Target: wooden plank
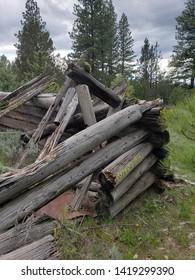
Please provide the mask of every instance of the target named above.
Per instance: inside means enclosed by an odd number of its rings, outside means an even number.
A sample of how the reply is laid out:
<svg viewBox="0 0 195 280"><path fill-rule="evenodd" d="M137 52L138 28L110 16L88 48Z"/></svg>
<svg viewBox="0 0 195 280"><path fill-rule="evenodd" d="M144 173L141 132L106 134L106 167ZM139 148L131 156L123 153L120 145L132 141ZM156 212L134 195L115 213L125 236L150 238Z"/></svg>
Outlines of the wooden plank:
<svg viewBox="0 0 195 280"><path fill-rule="evenodd" d="M0 256L0 260L43 260L47 259L56 251L54 242L54 238L52 235L48 235L30 244L24 246L4 255Z"/></svg>
<svg viewBox="0 0 195 280"><path fill-rule="evenodd" d="M67 76L71 78L73 80L78 84L86 84L89 88L90 92L101 99L108 104L113 107L117 107L120 103L121 100L120 99L112 90L108 88L104 85L98 81L91 75L78 66L72 63L68 65L68 68L66 72Z"/></svg>
<svg viewBox="0 0 195 280"><path fill-rule="evenodd" d="M91 154L80 160L75 162L70 168L66 167L66 170L61 170L61 173L52 174L53 176L48 177L44 182L39 181L39 184L28 191L15 198L11 201L5 204L0 210L0 231L10 228L18 221L20 221L30 213L38 209L60 195L62 193L82 180L99 168L107 164L132 147L141 142L142 142L148 132L143 130L142 133L130 134L107 145L98 151ZM31 177L30 171L24 170L23 176L19 177L14 175L10 180L9 188L6 181L1 183L1 192L0 199L6 201L13 195L20 194L21 180L29 174ZM19 191L15 191L16 187L19 187ZM14 177L18 177L16 181ZM19 182L19 186L15 185ZM22 189L24 191L25 184ZM29 182L25 182L26 185Z"/></svg>

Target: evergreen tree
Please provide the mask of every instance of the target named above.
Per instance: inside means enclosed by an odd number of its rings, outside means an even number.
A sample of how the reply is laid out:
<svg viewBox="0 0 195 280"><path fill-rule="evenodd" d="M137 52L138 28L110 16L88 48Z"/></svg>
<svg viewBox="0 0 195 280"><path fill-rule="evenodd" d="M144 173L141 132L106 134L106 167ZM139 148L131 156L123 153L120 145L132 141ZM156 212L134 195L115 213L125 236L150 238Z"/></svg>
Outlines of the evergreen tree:
<svg viewBox="0 0 195 280"><path fill-rule="evenodd" d="M118 32L119 36L118 37L119 57L119 61L118 59L120 73L125 76L132 76L133 71L133 67L134 67L133 63L135 56L133 49L133 43L134 41L132 37L131 32L129 29L129 25L127 16L123 13L119 22L119 28Z"/></svg>
<svg viewBox="0 0 195 280"><path fill-rule="evenodd" d="M185 4L185 8L181 15L176 18L177 23L176 28L176 35L175 37L177 41L177 45L173 48L172 62L171 60L170 66L174 68L176 77L179 79L183 79L186 80L190 79L190 87L192 88L194 87L195 71L195 0L188 0Z"/></svg>
<svg viewBox="0 0 195 280"><path fill-rule="evenodd" d="M160 75L160 68L159 64L161 59L162 59L161 54L159 50L159 43L158 45L157 41L155 45L150 45L148 38L145 38L144 42L144 46L141 49L141 55L138 64L140 71L140 75L141 81L145 84L145 88L149 89L148 95L148 99L153 99L157 97L157 87Z"/></svg>
<svg viewBox="0 0 195 280"><path fill-rule="evenodd" d="M45 28L46 24L42 19L40 14L40 10L37 4L34 0L27 0L25 7L26 7L26 11L22 13L24 21L21 21L22 29L15 35L18 40L18 43L14 45L17 49L16 54L17 54L16 63L18 70L18 75L19 81L23 79L27 80L44 72L48 71L51 65L53 66L52 58L51 55L54 50L53 43L49 33Z"/></svg>
<svg viewBox="0 0 195 280"><path fill-rule="evenodd" d="M5 55L1 55L3 56L0 56L0 91L12 91L17 88L18 84L16 82L16 76L15 65L9 61Z"/></svg>
<svg viewBox="0 0 195 280"><path fill-rule="evenodd" d="M73 13L76 17L73 26L72 32L70 32L70 37L73 41L72 48L73 52L69 56L70 58L77 59L84 56L85 58L91 65L93 75L98 78L105 78L105 74L114 74L114 63L116 48L116 35L117 31L116 24L116 16L113 5L111 0L107 1L103 0L78 0L79 4L74 4L74 11Z"/></svg>

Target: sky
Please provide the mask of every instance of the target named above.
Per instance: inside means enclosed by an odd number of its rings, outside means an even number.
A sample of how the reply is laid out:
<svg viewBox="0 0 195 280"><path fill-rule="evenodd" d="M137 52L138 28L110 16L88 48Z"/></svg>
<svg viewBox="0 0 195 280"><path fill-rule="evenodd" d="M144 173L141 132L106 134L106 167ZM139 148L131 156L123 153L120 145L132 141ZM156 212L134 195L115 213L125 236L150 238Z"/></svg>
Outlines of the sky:
<svg viewBox="0 0 195 280"><path fill-rule="evenodd" d="M159 49L161 52L163 59L163 65L165 68L172 53L173 47L176 43L175 38L175 30L176 22L175 18L181 14L185 7L186 0L113 0L113 2L118 21L120 20L122 13L125 13L128 18L129 26L134 42L133 49L138 58L140 56L140 52L146 37L149 39L150 44L159 43ZM72 26L75 19L73 12L73 7L77 0L36 0L37 4L40 9L42 19L46 22L46 28L49 32L54 44L57 53L61 53L62 58L71 52L71 41L68 32L72 31ZM17 43L17 38L13 35L22 29L21 22L23 19L22 12L25 12L25 6L26 0L0 0L0 56L4 54L9 60L14 60L16 53L15 43Z"/></svg>

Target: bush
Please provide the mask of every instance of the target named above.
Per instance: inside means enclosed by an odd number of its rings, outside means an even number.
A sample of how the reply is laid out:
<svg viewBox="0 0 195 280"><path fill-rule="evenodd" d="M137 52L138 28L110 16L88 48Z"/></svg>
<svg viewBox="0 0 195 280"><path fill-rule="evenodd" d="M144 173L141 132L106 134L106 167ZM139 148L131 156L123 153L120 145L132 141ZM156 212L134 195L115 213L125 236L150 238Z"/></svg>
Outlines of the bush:
<svg viewBox="0 0 195 280"><path fill-rule="evenodd" d="M165 111L162 116L162 122L167 124L170 135L170 142L167 147L169 154L168 158L163 163L167 168L170 163L170 167L173 171L173 172L186 177L187 179L195 181L195 94L191 97L186 99L185 101L177 103L177 105Z"/></svg>

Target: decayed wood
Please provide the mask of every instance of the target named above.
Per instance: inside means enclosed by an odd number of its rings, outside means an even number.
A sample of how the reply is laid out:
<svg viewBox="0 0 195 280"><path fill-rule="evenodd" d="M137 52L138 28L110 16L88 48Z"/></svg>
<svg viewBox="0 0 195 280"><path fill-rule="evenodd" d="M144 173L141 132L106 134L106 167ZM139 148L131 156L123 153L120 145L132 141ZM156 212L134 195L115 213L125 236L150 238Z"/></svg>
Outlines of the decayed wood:
<svg viewBox="0 0 195 280"><path fill-rule="evenodd" d="M50 135L55 131L56 127L56 125L52 123L53 124L48 124L43 132L41 137L40 140ZM21 140L26 143L29 141L35 131L35 129L33 130L29 130L24 133L21 134Z"/></svg>
<svg viewBox="0 0 195 280"><path fill-rule="evenodd" d="M0 260L44 260L48 258L56 251L54 242L54 238L52 235L48 235L30 244L26 245L11 252L7 254L0 256Z"/></svg>
<svg viewBox="0 0 195 280"><path fill-rule="evenodd" d="M32 98L32 97L37 95L41 92L51 83L52 79L52 77L48 76L41 76L39 77L34 79L27 84L23 87L18 90L17 90L6 97L2 100L0 102L0 118L1 118L18 107L22 105Z"/></svg>
<svg viewBox="0 0 195 280"><path fill-rule="evenodd" d="M20 167L28 154L30 148L39 141L45 128L47 125L51 116L59 104L63 96L71 85L71 79L67 77L67 78L64 84L56 96L55 100L54 101L50 106L47 112L39 124L36 130L29 141L25 148L25 149L19 159L15 167L18 168Z"/></svg>
<svg viewBox="0 0 195 280"><path fill-rule="evenodd" d="M62 119L59 125L46 142L46 143L37 160L38 161L39 161L45 157L48 153L54 149L59 142L61 137L65 130L67 126L70 119L74 113L77 107L78 103L78 99L76 95L75 95L69 105L67 106L66 113Z"/></svg>
<svg viewBox="0 0 195 280"><path fill-rule="evenodd" d="M143 192L148 188L155 182L156 178L156 177L152 172L148 171L148 172L141 176L137 181L130 189L126 194L110 207L109 208L109 213L112 218L116 216L118 214L130 204L130 202L134 200L137 196Z"/></svg>
<svg viewBox="0 0 195 280"><path fill-rule="evenodd" d="M38 183L49 176L57 172L62 168L69 164L79 157L93 149L99 145L104 141L118 133L129 125L135 122L141 118L143 112L149 109L155 105L157 101L153 102L148 102L142 105L137 105L131 106L126 108L82 131L73 136L65 141L61 143L47 156L41 161L33 164L27 167L20 170L20 172L15 174L14 177L9 178L4 178L4 182L0 184L0 204L8 200L12 197L20 193Z"/></svg>
<svg viewBox="0 0 195 280"><path fill-rule="evenodd" d="M100 172L99 177L100 182L105 189L113 189L113 188L118 186L132 170L134 170L137 165L152 151L153 147L154 146L150 143L142 143L128 151L112 162Z"/></svg>
<svg viewBox="0 0 195 280"><path fill-rule="evenodd" d="M50 219L42 217L36 217L25 222L17 225L11 229L5 232L0 234L0 255L5 254L14 250L22 246L40 239L47 235L53 234L53 230L54 226L52 221Z"/></svg>
<svg viewBox="0 0 195 280"><path fill-rule="evenodd" d="M157 158L152 154L150 154L124 179L119 185L110 192L110 194L112 197L113 201L116 201L126 193L139 178L139 177L147 171L154 165L157 160Z"/></svg>
<svg viewBox="0 0 195 280"><path fill-rule="evenodd" d="M90 95L88 87L85 85L80 85L76 87L76 89L82 114L83 114L84 123L88 126L90 126L96 123L96 119L92 104ZM77 192L77 194L73 200L71 204L71 209L76 211L77 210L79 209L82 204L84 198L89 188L93 178L93 174L90 174L85 180L85 181L80 191Z"/></svg>
<svg viewBox="0 0 195 280"><path fill-rule="evenodd" d="M72 63L68 65L68 68L66 72L67 76L71 78L73 80L78 84L84 84L88 86L91 93L100 98L105 102L111 106L113 107L117 107L120 103L120 99L112 90L108 88L104 85L98 81L91 75L78 66Z"/></svg>
<svg viewBox="0 0 195 280"><path fill-rule="evenodd" d="M54 120L54 123L57 125L61 124L60 123L60 122L66 113L67 106L69 105L73 98L75 94L75 88L69 88L64 98L62 103Z"/></svg>
<svg viewBox="0 0 195 280"><path fill-rule="evenodd" d="M68 189L76 184L99 168L107 164L134 146L143 141L149 131L142 130L140 133L133 133L115 141L107 145L103 148L95 152L80 160L80 162L75 162L73 166L65 171L64 170L52 177L48 177L43 183L39 179L39 184L35 187L15 198L11 201L5 204L0 210L0 232L13 226L18 221L20 221L30 213L38 209L52 200ZM21 180L31 175L29 171L25 173L25 168L23 175L17 183L6 187L5 181L3 182L4 188L1 188L2 192L1 200L10 200L10 195L21 193L18 191L15 193L16 186L21 192L21 185L24 191L25 186L21 184ZM28 179L25 183L26 184L30 183ZM19 186L15 185L19 182Z"/></svg>

